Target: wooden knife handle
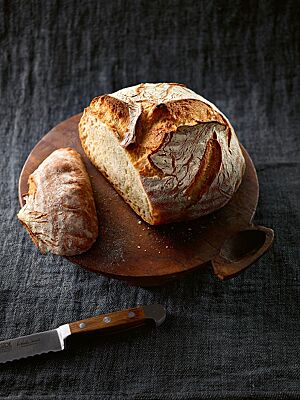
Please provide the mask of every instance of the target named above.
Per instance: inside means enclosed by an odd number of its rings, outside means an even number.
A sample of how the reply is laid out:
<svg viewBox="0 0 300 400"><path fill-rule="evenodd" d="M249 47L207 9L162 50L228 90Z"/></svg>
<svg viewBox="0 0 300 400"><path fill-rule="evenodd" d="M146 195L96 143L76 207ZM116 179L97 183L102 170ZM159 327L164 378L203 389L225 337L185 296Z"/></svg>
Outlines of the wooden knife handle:
<svg viewBox="0 0 300 400"><path fill-rule="evenodd" d="M142 325L149 319L146 315L143 307L135 307L137 308L132 308L115 312L100 315L93 317L70 323L69 326L72 334L90 332L99 330L103 333L112 333L117 331L124 330Z"/></svg>

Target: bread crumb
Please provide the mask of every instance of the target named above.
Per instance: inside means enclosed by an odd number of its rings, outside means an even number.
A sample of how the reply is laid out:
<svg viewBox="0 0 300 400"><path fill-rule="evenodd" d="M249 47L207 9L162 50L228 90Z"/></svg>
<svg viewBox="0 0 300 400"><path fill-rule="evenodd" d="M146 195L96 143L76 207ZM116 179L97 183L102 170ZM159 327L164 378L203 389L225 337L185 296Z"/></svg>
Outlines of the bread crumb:
<svg viewBox="0 0 300 400"><path fill-rule="evenodd" d="M168 247L170 246L166 246L166 250Z"/></svg>
<svg viewBox="0 0 300 400"><path fill-rule="evenodd" d="M146 252L148 250L145 249L144 251Z"/></svg>
<svg viewBox="0 0 300 400"><path fill-rule="evenodd" d="M138 246L136 247L140 249L141 247L142 246Z"/></svg>
<svg viewBox="0 0 300 400"><path fill-rule="evenodd" d="M142 221L140 220L139 219L138 224L142 224Z"/></svg>
<svg viewBox="0 0 300 400"><path fill-rule="evenodd" d="M189 231L192 231L192 228L188 228Z"/></svg>

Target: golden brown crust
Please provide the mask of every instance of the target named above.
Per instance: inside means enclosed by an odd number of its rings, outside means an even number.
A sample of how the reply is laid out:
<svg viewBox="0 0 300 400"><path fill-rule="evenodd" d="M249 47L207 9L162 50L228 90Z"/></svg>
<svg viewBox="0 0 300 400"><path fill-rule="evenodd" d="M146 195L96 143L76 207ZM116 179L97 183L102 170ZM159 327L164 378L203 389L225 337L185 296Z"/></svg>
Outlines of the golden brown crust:
<svg viewBox="0 0 300 400"><path fill-rule="evenodd" d="M97 118L110 127L122 146L127 147L131 145L127 150L133 161L139 161L141 157L157 150L163 142L166 134L170 132L174 132L181 126L193 126L199 123L208 122L217 122L226 125L226 122L222 116L208 105L197 99L183 99L158 102L155 98L151 99L135 100L135 97L143 91L145 84L141 84L135 89L135 93L130 96L122 96L126 101L116 98L111 95L105 95L94 98L86 112L91 112L95 114ZM183 88L184 85L172 83L168 88L168 92L178 86Z"/></svg>
<svg viewBox="0 0 300 400"><path fill-rule="evenodd" d="M157 224L196 218L211 212L225 205L240 185L244 171L245 163L236 135L228 119L210 102L181 84L171 83L143 84L123 89L110 95L109 106L100 97L93 100L90 107L86 108L79 125L79 132L83 148L94 164L100 168L95 159L91 154L87 140L89 133L89 116L108 127L121 145L127 135L133 138L124 148L128 158L138 173L143 187L151 205L151 217L147 222ZM106 174L111 183L119 190L117 182ZM94 146L102 144L94 142Z"/></svg>
<svg viewBox="0 0 300 400"><path fill-rule="evenodd" d="M34 242L42 253L50 252L60 255L76 255L88 250L92 246L98 235L98 223L91 185L87 172L79 154L70 147L57 150L50 154L30 176L28 181L29 187L28 193L25 198L26 203L17 215L20 221L28 231Z"/></svg>
<svg viewBox="0 0 300 400"><path fill-rule="evenodd" d="M126 147L135 142L136 138L135 132L137 119L139 118L142 110L140 104L134 102L127 98L127 102L123 101L108 95L105 95L94 98L90 106L91 111L97 114L98 118L111 128L123 147Z"/></svg>
<svg viewBox="0 0 300 400"><path fill-rule="evenodd" d="M190 206L195 204L200 201L201 197L208 191L211 185L219 171L222 161L222 152L221 147L215 136L207 141L206 148L204 154L200 163L199 168L192 181L186 191L187 198L190 203Z"/></svg>

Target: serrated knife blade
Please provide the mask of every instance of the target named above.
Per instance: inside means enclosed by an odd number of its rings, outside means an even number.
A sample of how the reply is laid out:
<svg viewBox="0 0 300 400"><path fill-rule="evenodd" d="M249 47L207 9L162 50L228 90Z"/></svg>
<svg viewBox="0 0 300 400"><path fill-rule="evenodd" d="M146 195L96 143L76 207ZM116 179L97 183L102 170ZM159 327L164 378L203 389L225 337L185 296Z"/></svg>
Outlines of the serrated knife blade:
<svg viewBox="0 0 300 400"><path fill-rule="evenodd" d="M164 307L158 304L153 304L148 306L131 308L129 309L100 315L86 319L62 325L56 329L54 329L0 342L0 363L3 363L45 353L60 351L64 349L65 339L69 336L73 334L97 331L105 333L117 332L140 326L148 320L153 320L157 326L161 325L165 320L166 314Z"/></svg>
<svg viewBox="0 0 300 400"><path fill-rule="evenodd" d="M60 351L64 349L64 342L65 338L71 334L71 332L68 324L59 327L59 328L51 330L25 336L13 339L0 342L0 363L2 363L32 356L45 353L52 352Z"/></svg>

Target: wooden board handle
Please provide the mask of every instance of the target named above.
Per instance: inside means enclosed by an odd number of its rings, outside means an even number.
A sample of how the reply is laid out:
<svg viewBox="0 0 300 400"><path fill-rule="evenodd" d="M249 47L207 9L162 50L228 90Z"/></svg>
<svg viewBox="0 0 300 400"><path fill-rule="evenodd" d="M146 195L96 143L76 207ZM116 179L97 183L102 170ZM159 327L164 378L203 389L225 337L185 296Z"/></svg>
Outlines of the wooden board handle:
<svg viewBox="0 0 300 400"><path fill-rule="evenodd" d="M72 334L77 333L82 333L96 331L101 331L101 333L113 333L143 325L148 320L153 320L158 327L164 320L166 315L165 310L161 305L157 304L147 306L131 308L115 312L100 315L93 317L70 323L69 326Z"/></svg>
<svg viewBox="0 0 300 400"><path fill-rule="evenodd" d="M215 275L222 280L228 279L233 277L252 264L256 261L268 250L272 243L274 238L274 232L272 229L261 226L255 226L253 225L235 234L225 241L222 246L218 255L211 261Z"/></svg>

